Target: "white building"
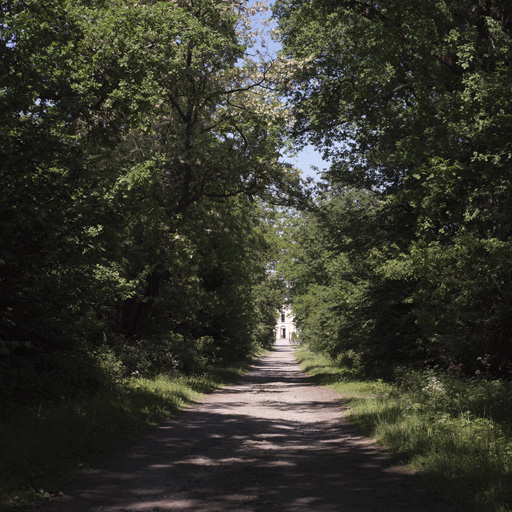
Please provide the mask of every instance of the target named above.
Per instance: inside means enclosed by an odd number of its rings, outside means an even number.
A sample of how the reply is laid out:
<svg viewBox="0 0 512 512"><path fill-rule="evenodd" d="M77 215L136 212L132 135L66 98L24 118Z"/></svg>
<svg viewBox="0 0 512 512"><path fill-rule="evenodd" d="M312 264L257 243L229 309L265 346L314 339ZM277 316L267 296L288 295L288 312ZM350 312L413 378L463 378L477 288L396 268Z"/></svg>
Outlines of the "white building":
<svg viewBox="0 0 512 512"><path fill-rule="evenodd" d="M279 317L278 322L276 326L276 340L287 340L291 343L295 341L297 337L297 330L295 326L294 319L291 308L288 304L284 304L281 308L279 312Z"/></svg>

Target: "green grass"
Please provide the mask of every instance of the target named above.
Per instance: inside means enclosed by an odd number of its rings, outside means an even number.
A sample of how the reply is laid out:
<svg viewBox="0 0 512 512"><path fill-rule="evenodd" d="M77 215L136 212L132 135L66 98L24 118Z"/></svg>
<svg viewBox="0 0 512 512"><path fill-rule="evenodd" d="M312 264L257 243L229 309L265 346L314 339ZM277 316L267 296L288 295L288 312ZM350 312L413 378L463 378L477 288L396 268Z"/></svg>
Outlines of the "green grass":
<svg viewBox="0 0 512 512"><path fill-rule="evenodd" d="M305 347L300 347L295 354L299 364L317 383L331 387L347 400L349 407L349 420L359 426L363 432L391 450L398 463L417 470L435 490L466 505L466 509L482 512L503 512L512 511L512 387L510 382L475 380L462 380L434 372L410 373L397 385L346 378L347 372L322 355L312 353Z"/></svg>
<svg viewBox="0 0 512 512"><path fill-rule="evenodd" d="M59 492L67 482L79 474L80 470L91 467L97 459L120 448L127 440L141 433L150 426L161 423L207 393L235 380L247 370L253 360L236 367L211 369L203 375L191 377L162 375L154 379L132 378L124 381L113 389L105 390L99 394L61 403L13 410L0 416L0 510L26 510L46 499L53 493Z"/></svg>

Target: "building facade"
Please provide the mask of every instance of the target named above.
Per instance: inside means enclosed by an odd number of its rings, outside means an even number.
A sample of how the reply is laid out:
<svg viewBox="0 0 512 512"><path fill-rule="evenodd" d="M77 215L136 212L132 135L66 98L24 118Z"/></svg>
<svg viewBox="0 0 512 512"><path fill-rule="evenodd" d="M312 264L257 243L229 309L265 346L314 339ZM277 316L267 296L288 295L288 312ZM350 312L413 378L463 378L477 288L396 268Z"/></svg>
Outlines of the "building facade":
<svg viewBox="0 0 512 512"><path fill-rule="evenodd" d="M279 316L275 331L276 331L276 341L281 340L286 340L290 343L297 341L297 330L294 321L294 319L290 305L284 304L279 311Z"/></svg>

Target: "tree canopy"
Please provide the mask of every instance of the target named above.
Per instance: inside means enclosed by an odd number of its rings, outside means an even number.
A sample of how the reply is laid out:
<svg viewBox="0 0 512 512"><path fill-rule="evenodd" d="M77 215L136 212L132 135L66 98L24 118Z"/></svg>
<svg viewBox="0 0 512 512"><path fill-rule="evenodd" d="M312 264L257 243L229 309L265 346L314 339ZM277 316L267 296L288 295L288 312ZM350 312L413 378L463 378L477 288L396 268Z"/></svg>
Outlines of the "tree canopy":
<svg viewBox="0 0 512 512"><path fill-rule="evenodd" d="M311 286L323 285L331 295L318 300L329 303L329 318L338 323L352 310L339 295L360 299L352 334L343 331L330 340L341 354L346 343L368 356L367 362L382 360L381 354L398 363L406 351L413 362L461 366L469 375L478 370L484 357L498 375L509 373L512 353L510 238L511 158L510 132L512 119L510 80L512 12L507 2L449 1L372 1L278 0L275 5L286 55L302 62L288 83L288 94L296 119L294 134L319 146L332 163L326 177L334 188L327 205L319 204L318 219L310 227L332 237L330 243L339 245L324 257L324 284L310 278ZM339 271L351 277L343 283L334 278L332 261L344 261ZM363 194L363 198L347 204L338 194ZM345 204L345 216L331 219L328 212ZM346 224L346 219L353 219L359 231ZM361 279L361 259L368 265Z"/></svg>

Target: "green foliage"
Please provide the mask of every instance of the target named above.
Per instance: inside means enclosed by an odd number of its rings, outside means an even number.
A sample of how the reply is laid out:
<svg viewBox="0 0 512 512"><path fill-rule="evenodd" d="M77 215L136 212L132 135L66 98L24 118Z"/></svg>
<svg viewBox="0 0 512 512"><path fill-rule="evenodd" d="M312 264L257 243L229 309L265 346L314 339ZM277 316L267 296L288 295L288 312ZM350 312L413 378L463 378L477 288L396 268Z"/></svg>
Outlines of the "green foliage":
<svg viewBox="0 0 512 512"><path fill-rule="evenodd" d="M401 211L396 201L389 198L384 200L375 194L335 187L317 205L318 211L302 215L303 223L294 233L296 243L290 246L291 259L281 265L286 279L293 283L293 305L302 338L316 350L324 352L332 357L356 357L360 371L392 379L394 367L408 365L414 368L436 365L446 368L458 366L461 374L474 375L482 372L480 360L488 360L487 376L506 376L510 370L510 345L507 341L511 331L509 310L508 281L512 273L509 263L509 242L488 238L475 238L466 233L459 235L448 244L415 240L404 228L411 226L413 217L407 209Z"/></svg>
<svg viewBox="0 0 512 512"><path fill-rule="evenodd" d="M332 161L326 177L332 190L326 201L317 201L317 213L304 216L309 234L298 234L302 248L287 272L292 280L296 276L294 304L304 337L315 347L334 356L350 349L361 355L365 370L389 377L393 366L459 365L467 376L476 374L481 358L489 359L489 376L510 376L512 327L510 309L512 231L510 163L511 159L510 132L512 116L510 97L511 18L509 5L468 1L447 3L386 0L377 4L314 0L278 0L274 8L280 24L285 54L297 60L287 91L296 113L295 135L314 144ZM355 190L359 197L354 203L349 202Z"/></svg>
<svg viewBox="0 0 512 512"><path fill-rule="evenodd" d="M381 376L391 377L393 365L420 362L427 356L416 343L418 330L409 301L415 282L402 249L406 235L403 229L408 220L409 211L399 211L372 192L334 187L329 193L317 201L316 210L303 216L294 234L296 243L290 247L290 259L282 266L285 278L292 283L293 307L302 340L308 343L315 350L324 352L333 357L353 361L358 370ZM400 217L402 230L398 233L394 223Z"/></svg>
<svg viewBox="0 0 512 512"><path fill-rule="evenodd" d="M489 357L488 375L507 375L510 370L509 334L511 329L509 283L512 274L509 261L510 248L509 243L493 239L479 239L467 235L458 237L451 248L432 243L425 247L413 248L411 261L418 270L419 284L413 295L418 324L432 347L427 350L436 350L445 366L460 364L464 373L473 375L482 371L479 360L484 357Z"/></svg>
<svg viewBox="0 0 512 512"><path fill-rule="evenodd" d="M14 354L0 357L0 398L3 414L8 414L17 407L37 403L58 403L87 394L95 394L101 390L110 388L120 382L124 378L125 372L124 366L109 347L103 346L91 349L81 346L67 350L57 351L50 354L39 348L25 348L16 350Z"/></svg>
<svg viewBox="0 0 512 512"><path fill-rule="evenodd" d="M193 371L205 364L239 358L269 341L269 323L275 309L275 294L265 300L266 262L273 258L267 240L272 229L265 225L262 201L277 198L286 203L299 194L297 174L277 159L282 148L286 110L271 86L276 79L269 63L247 59L252 37L246 26L248 11L237 2L173 2L31 0L1 3L0 144L0 365L4 399L28 401L79 394L81 389L93 393L131 371L150 376L163 371ZM102 368L101 361L107 361L112 353L121 364ZM54 367L66 392L52 383Z"/></svg>

